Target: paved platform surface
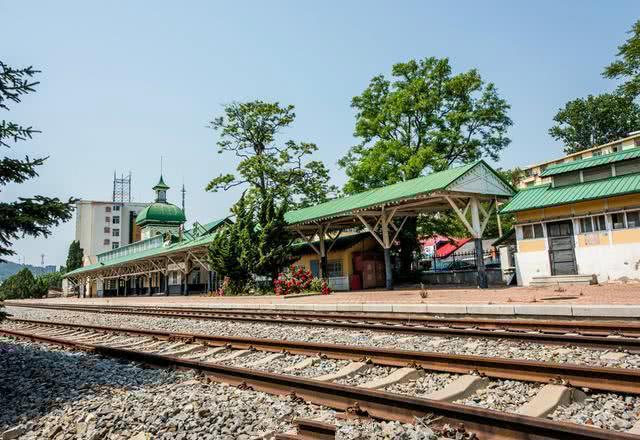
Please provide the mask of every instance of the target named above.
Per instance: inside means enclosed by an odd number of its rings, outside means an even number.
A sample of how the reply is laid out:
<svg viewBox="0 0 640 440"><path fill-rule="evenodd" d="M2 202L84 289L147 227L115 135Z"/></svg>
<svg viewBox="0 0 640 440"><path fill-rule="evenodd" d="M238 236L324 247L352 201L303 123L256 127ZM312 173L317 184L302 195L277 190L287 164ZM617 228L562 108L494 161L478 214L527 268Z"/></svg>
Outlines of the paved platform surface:
<svg viewBox="0 0 640 440"><path fill-rule="evenodd" d="M275 310L379 312L483 315L528 316L547 316L621 318L640 317L640 283L628 284L610 284L587 286L572 286L536 288L517 287L488 289L484 290L473 288L427 288L425 298L421 289L406 287L392 291L374 290L299 297L253 296L218 297L198 296L154 296L99 298L54 298L35 300L42 303L95 304L156 306L191 306L229 309L230 308Z"/></svg>

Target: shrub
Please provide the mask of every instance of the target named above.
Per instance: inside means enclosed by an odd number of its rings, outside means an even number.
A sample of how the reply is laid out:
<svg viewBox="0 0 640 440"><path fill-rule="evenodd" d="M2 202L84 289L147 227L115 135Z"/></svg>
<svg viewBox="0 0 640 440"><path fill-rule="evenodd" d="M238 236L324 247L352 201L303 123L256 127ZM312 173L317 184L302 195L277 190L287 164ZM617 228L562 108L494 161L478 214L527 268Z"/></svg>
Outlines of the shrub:
<svg viewBox="0 0 640 440"><path fill-rule="evenodd" d="M332 293L327 281L319 278L314 278L310 271L303 267L291 265L287 271L282 272L274 282L274 290L276 295L283 295L299 293L307 291L314 292L319 292L323 294L327 294Z"/></svg>
<svg viewBox="0 0 640 440"><path fill-rule="evenodd" d="M274 290L277 295L284 295L302 292L308 290L313 279L311 272L300 266L291 265L289 269L279 274L276 280L274 280Z"/></svg>

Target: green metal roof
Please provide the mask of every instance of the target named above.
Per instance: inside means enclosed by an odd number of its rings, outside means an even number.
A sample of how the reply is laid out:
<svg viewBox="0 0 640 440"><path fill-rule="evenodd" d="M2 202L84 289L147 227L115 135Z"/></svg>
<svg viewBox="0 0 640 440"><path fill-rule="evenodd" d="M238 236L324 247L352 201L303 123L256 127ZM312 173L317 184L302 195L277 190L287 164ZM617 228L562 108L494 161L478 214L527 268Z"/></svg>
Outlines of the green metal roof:
<svg viewBox="0 0 640 440"><path fill-rule="evenodd" d="M549 166L544 172L540 174L541 177L545 177L559 174L608 164L640 157L640 148L634 148L623 151L602 155L565 163Z"/></svg>
<svg viewBox="0 0 640 440"><path fill-rule="evenodd" d="M184 212L178 207L170 203L156 202L143 209L136 217L136 224L140 226L150 223L181 224L185 222L186 218Z"/></svg>
<svg viewBox="0 0 640 440"><path fill-rule="evenodd" d="M346 215L354 211L400 201L439 190L445 189L470 170L482 163L489 169L511 189L510 183L504 181L500 175L483 161L481 160L462 166L453 168L383 187L344 197L338 198L313 206L285 213L285 220L291 225Z"/></svg>
<svg viewBox="0 0 640 440"><path fill-rule="evenodd" d="M192 248L209 244L214 238L220 226L227 223L227 218L209 223L205 227L212 225L208 233L194 239L185 237L191 237L190 231L186 231L184 235L185 239L167 246L162 246L145 250L127 255L111 259L105 262L84 266L73 271L66 273L63 277L67 277L123 264L138 260L164 255L187 250Z"/></svg>
<svg viewBox="0 0 640 440"><path fill-rule="evenodd" d="M501 209L501 214L561 205L609 197L636 193L640 193L640 174L630 174L625 176L611 177L606 179L554 188L549 185L541 185L521 190L512 198L510 202Z"/></svg>

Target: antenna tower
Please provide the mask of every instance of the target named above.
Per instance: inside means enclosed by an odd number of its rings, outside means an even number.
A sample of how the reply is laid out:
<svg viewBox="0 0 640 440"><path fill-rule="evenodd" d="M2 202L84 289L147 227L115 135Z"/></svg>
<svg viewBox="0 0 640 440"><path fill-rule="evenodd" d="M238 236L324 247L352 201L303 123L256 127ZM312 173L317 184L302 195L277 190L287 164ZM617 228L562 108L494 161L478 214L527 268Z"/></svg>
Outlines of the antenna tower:
<svg viewBox="0 0 640 440"><path fill-rule="evenodd" d="M131 202L131 171L126 177L123 173L119 179L114 170L113 189L113 202L121 204Z"/></svg>
<svg viewBox="0 0 640 440"><path fill-rule="evenodd" d="M182 210L185 214L186 216L185 205L185 199L186 191L185 186L183 181L182 190L181 188L182 202Z"/></svg>

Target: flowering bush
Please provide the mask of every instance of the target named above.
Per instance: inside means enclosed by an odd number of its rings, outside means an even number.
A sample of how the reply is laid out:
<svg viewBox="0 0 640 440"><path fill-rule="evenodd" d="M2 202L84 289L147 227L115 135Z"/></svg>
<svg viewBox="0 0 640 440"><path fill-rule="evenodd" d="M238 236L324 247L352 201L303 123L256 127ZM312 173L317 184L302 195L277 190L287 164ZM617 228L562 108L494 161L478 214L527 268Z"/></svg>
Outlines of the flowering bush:
<svg viewBox="0 0 640 440"><path fill-rule="evenodd" d="M321 292L323 294L329 294L331 291L326 280L322 280L318 278L314 278L310 271L303 267L291 265L286 271L279 274L278 278L274 282L274 290L276 295L284 295L304 292L307 291Z"/></svg>
<svg viewBox="0 0 640 440"><path fill-rule="evenodd" d="M278 278L274 282L274 288L276 295L284 295L303 292L308 289L313 279L312 273L303 267L291 265L286 271L279 274Z"/></svg>
<svg viewBox="0 0 640 440"><path fill-rule="evenodd" d="M230 282L230 278L228 277L224 277L223 282L219 289L213 291L208 295L213 296L225 296L225 292L229 287Z"/></svg>

